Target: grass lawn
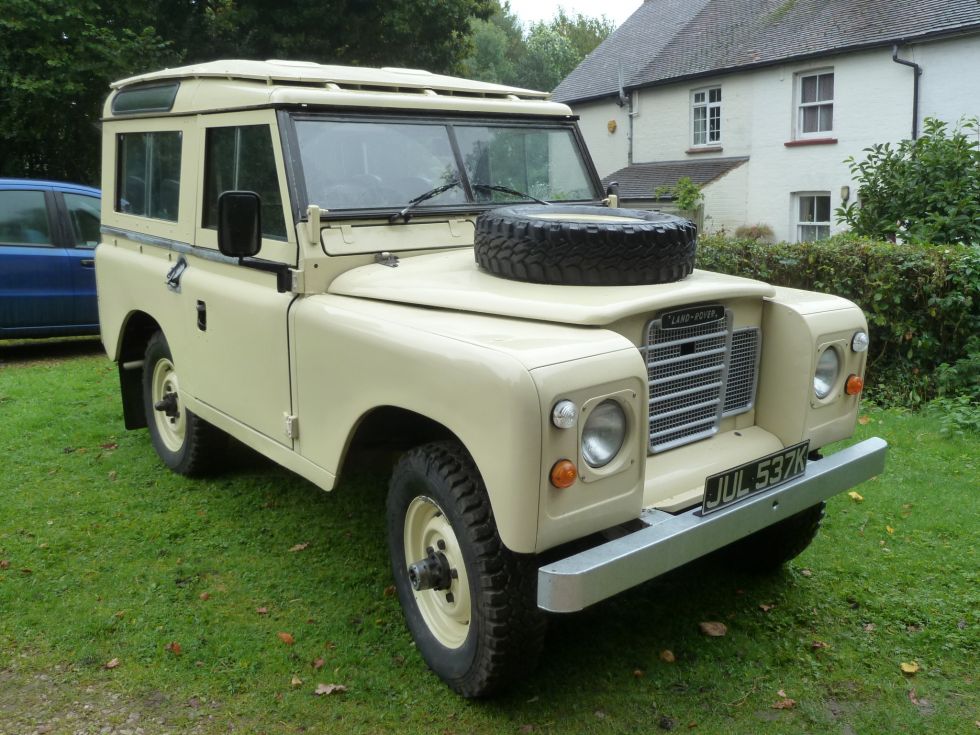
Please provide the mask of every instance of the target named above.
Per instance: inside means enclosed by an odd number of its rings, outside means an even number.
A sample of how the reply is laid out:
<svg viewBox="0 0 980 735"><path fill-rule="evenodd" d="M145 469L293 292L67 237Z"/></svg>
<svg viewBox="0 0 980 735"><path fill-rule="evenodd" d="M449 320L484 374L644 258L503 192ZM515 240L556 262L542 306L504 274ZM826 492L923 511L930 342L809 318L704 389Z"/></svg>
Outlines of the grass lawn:
<svg viewBox="0 0 980 735"><path fill-rule="evenodd" d="M61 733L569 733L977 733L980 726L979 437L941 438L935 422L919 415L871 411L857 435L882 435L891 445L887 473L858 488L863 502L841 495L830 501L824 528L810 549L771 579L733 576L702 561L574 615L552 617L542 665L508 695L489 702L462 701L441 684L415 653L392 591L382 528L386 466L362 466L329 494L243 450L222 476L194 481L170 473L156 460L146 432L123 430L115 368L90 341L40 346L0 346L0 734ZM713 639L698 631L700 621L723 621L728 634ZM342 684L348 691L315 697L317 684Z"/></svg>

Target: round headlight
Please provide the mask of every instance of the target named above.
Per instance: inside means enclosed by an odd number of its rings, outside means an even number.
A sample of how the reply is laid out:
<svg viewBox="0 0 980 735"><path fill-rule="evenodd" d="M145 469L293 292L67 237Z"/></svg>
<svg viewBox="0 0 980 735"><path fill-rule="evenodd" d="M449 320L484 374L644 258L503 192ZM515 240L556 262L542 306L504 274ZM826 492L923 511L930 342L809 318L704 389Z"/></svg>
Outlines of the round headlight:
<svg viewBox="0 0 980 735"><path fill-rule="evenodd" d="M591 413L585 423L582 436L582 454L589 467L598 468L609 464L622 448L627 432L627 417L621 405L616 400L608 399L599 404Z"/></svg>
<svg viewBox="0 0 980 735"><path fill-rule="evenodd" d="M840 369L840 359L836 350L832 347L828 347L821 354L818 359L813 382L815 395L821 399L826 398L831 392L837 381Z"/></svg>
<svg viewBox="0 0 980 735"><path fill-rule="evenodd" d="M870 342L869 337L864 331L858 331L853 335L851 345L852 350L857 353L861 353L867 351Z"/></svg>

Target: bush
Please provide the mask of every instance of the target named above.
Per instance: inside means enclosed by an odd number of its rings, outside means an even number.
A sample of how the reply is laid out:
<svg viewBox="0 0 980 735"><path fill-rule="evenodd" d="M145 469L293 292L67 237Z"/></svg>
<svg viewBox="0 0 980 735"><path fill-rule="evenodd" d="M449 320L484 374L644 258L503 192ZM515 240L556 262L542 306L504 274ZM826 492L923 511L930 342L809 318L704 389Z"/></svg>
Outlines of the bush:
<svg viewBox="0 0 980 735"><path fill-rule="evenodd" d="M752 240L705 236L700 239L696 267L762 280L777 285L835 294L852 300L863 309L868 319L871 342L869 357L869 393L879 404L917 406L941 394L964 395L974 383L980 352L977 336L980 332L980 245L918 246L860 239L850 235L840 235L813 243L779 243L771 245Z"/></svg>
<svg viewBox="0 0 980 735"><path fill-rule="evenodd" d="M770 225L762 223L750 225L743 225L736 228L734 232L735 239L744 239L767 242L772 242L774 238L774 231Z"/></svg>

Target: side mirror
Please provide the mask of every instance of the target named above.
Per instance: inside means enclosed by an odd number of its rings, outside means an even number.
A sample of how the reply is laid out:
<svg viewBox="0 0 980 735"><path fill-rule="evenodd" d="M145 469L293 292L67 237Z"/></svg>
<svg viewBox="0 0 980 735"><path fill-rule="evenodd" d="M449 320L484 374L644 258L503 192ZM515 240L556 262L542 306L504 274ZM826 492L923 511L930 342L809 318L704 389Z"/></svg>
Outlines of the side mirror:
<svg viewBox="0 0 980 735"><path fill-rule="evenodd" d="M259 252L261 245L261 200L257 193L247 191L225 191L218 197L218 244L220 252L224 255L239 258L252 257Z"/></svg>

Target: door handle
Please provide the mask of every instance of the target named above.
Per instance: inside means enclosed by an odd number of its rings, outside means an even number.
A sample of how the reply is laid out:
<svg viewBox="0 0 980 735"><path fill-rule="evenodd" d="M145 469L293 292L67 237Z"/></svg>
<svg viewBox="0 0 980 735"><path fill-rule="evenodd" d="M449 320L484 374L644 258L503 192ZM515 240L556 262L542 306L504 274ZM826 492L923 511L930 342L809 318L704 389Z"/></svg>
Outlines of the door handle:
<svg viewBox="0 0 980 735"><path fill-rule="evenodd" d="M94 258L86 258L79 261L82 267L90 268L94 267L95 263Z"/></svg>
<svg viewBox="0 0 980 735"><path fill-rule="evenodd" d="M197 326L200 331L206 331L207 327L207 320L206 303L201 300L197 300L196 304L197 318Z"/></svg>

